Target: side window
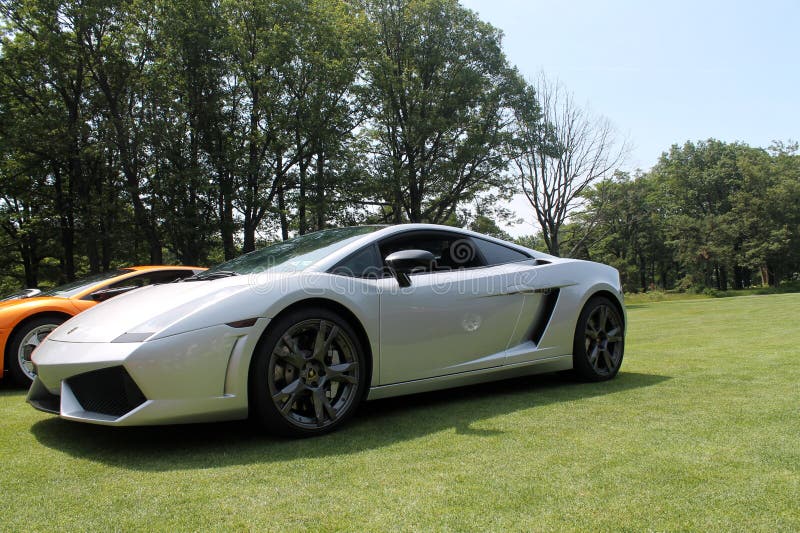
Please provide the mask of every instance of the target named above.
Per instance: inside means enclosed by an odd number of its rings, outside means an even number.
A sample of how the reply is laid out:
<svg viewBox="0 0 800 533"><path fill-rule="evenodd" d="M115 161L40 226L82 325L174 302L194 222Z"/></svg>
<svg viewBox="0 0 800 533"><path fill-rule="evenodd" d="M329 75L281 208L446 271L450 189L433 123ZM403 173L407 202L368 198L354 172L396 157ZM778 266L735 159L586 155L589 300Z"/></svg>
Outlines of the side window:
<svg viewBox="0 0 800 533"><path fill-rule="evenodd" d="M365 248L351 255L343 260L329 271L334 274L352 277L366 278L373 279L382 277L382 262L374 245L370 245Z"/></svg>
<svg viewBox="0 0 800 533"><path fill-rule="evenodd" d="M384 262L386 257L392 253L402 250L417 249L429 251L436 257L437 271L444 271L485 266L472 239L463 235L443 233L419 233L388 240L380 245L381 258Z"/></svg>
<svg viewBox="0 0 800 533"><path fill-rule="evenodd" d="M193 275L193 270L167 270L161 271L143 273L117 282L104 287L84 297L84 300L104 301L113 297L147 285L167 283Z"/></svg>
<svg viewBox="0 0 800 533"><path fill-rule="evenodd" d="M154 284L168 283L180 279L191 276L194 272L190 270L167 270L163 271L149 272L120 281L109 286L108 288L133 287L141 287Z"/></svg>
<svg viewBox="0 0 800 533"><path fill-rule="evenodd" d="M531 259L529 256L521 252L505 246L481 239L477 238L473 239L488 265L496 265L513 262L517 262Z"/></svg>

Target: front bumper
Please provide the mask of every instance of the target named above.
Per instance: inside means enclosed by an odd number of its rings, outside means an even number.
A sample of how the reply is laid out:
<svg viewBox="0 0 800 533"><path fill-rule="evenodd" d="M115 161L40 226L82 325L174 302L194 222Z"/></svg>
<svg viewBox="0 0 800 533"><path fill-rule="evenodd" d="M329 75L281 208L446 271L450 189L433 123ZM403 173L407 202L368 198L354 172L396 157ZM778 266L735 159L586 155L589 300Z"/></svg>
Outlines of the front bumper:
<svg viewBox="0 0 800 533"><path fill-rule="evenodd" d="M239 329L221 325L141 343L76 343L47 340L33 354L38 374L28 394L28 402L37 409L57 414L62 418L105 425L147 425L226 420L245 418L248 414L247 385L250 357L268 319L259 319L253 327Z"/></svg>

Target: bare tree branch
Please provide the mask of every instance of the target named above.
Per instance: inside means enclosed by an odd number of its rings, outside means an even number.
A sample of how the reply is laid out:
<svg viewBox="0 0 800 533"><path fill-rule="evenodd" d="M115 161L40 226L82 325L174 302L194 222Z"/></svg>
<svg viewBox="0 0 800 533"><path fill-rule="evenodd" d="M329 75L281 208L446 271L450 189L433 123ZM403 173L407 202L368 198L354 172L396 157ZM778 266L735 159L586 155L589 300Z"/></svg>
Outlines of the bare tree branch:
<svg viewBox="0 0 800 533"><path fill-rule="evenodd" d="M518 174L523 192L534 209L549 253L560 255L559 231L573 213L583 208L583 193L589 185L612 174L622 162L627 152L627 144L618 142L612 125L607 119L593 116L585 109L575 104L573 97L561 84L549 80L541 73L532 86L541 110L541 118L529 116L524 113L516 113L516 132L522 144L522 148L515 158L513 166Z"/></svg>

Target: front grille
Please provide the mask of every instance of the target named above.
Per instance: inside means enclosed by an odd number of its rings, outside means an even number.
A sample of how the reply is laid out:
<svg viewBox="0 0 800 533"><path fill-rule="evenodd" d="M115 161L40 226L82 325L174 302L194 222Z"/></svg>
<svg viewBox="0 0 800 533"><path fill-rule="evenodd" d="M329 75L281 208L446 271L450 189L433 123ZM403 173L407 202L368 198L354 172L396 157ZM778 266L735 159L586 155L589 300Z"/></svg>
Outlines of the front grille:
<svg viewBox="0 0 800 533"><path fill-rule="evenodd" d="M66 381L75 397L85 411L119 417L129 412L145 402L146 398L122 365L84 373L70 378Z"/></svg>

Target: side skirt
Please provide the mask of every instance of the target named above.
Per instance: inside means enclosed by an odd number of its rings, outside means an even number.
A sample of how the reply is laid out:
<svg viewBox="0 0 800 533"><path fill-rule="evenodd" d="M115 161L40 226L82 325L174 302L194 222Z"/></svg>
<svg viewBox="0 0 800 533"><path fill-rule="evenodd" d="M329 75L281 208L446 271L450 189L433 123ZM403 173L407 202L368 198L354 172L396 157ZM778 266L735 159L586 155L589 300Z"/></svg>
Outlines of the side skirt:
<svg viewBox="0 0 800 533"><path fill-rule="evenodd" d="M572 369L572 354L568 354L508 365L418 380L373 387L369 391L367 400L372 400L457 387L530 375L567 370Z"/></svg>

